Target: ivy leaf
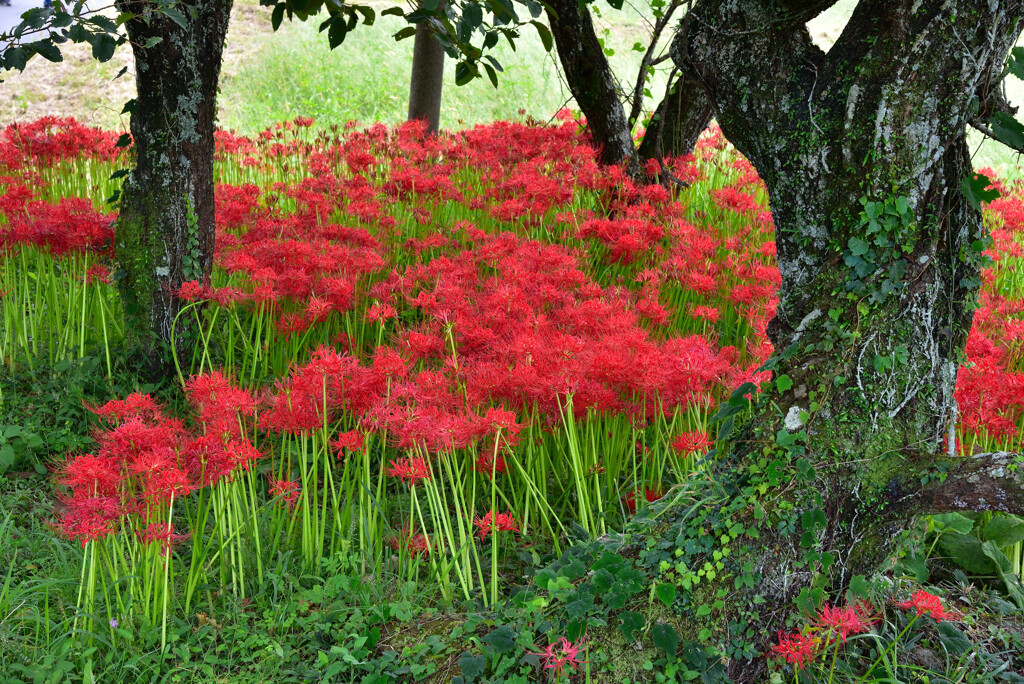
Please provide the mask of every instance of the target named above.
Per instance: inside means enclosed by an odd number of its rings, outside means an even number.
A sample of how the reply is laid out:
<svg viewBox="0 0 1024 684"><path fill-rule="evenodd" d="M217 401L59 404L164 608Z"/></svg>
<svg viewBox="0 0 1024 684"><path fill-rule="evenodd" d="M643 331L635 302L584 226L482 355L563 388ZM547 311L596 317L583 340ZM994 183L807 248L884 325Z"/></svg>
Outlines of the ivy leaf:
<svg viewBox="0 0 1024 684"><path fill-rule="evenodd" d="M481 641L485 644L484 650L491 654L504 654L511 653L515 650L517 633L514 629L506 625L500 625L482 638Z"/></svg>
<svg viewBox="0 0 1024 684"><path fill-rule="evenodd" d="M862 256L868 253L870 246L866 241L856 237L851 237L848 242L848 246L851 252L855 256Z"/></svg>
<svg viewBox="0 0 1024 684"><path fill-rule="evenodd" d="M776 380L776 385L780 393L784 393L793 387L793 382L791 378L787 375L784 374L779 376Z"/></svg>
<svg viewBox="0 0 1024 684"><path fill-rule="evenodd" d="M965 178L962 184L962 189L965 196L975 209L981 210L981 203L988 203L998 198L1000 194L998 190L991 186L991 181L986 175L976 173Z"/></svg>
<svg viewBox="0 0 1024 684"><path fill-rule="evenodd" d="M998 112L988 121L995 138L999 141L1014 149L1021 149L1024 145L1024 125L1017 121L1013 116L1006 112Z"/></svg>
<svg viewBox="0 0 1024 684"><path fill-rule="evenodd" d="M458 661L462 676L468 680L472 680L483 675L486 668L486 656L482 655L474 655L468 651L462 654Z"/></svg>
<svg viewBox="0 0 1024 684"><path fill-rule="evenodd" d="M631 611L625 611L619 615L620 623L619 630L627 642L632 643L643 628L645 623L644 617L639 613Z"/></svg>
<svg viewBox="0 0 1024 684"><path fill-rule="evenodd" d="M663 582L658 584L655 590L656 595L666 607L671 607L677 595L677 588L673 583Z"/></svg>
<svg viewBox="0 0 1024 684"><path fill-rule="evenodd" d="M651 630L652 641L656 647L664 651L670 660L674 660L676 651L680 642L680 637L674 628L670 625L663 622L658 622Z"/></svg>

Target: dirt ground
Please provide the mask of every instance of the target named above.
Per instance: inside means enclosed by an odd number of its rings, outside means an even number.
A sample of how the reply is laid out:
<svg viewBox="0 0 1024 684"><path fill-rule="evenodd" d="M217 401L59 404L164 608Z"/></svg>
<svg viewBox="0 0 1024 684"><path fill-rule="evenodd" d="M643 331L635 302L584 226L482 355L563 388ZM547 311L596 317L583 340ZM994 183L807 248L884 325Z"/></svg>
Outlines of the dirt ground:
<svg viewBox="0 0 1024 684"><path fill-rule="evenodd" d="M108 63L101 64L92 59L89 45L63 45L64 62L52 63L38 57L34 58L23 73L2 71L3 82L0 86L0 125L33 120L45 115L72 116L85 123L110 129L127 130L128 119L120 115L124 104L134 97L135 91L132 51L126 46L119 49ZM261 36L272 33L269 10L259 6L255 0L234 3L225 52L221 81L230 79L242 69L258 49ZM122 76L116 77L124 66L128 69Z"/></svg>

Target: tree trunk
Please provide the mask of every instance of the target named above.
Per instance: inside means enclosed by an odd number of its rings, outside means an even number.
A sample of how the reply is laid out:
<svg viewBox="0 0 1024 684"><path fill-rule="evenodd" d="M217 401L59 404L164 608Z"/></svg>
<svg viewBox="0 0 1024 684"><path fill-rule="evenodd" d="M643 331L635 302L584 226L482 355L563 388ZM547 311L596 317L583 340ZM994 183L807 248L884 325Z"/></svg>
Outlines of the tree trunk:
<svg viewBox="0 0 1024 684"><path fill-rule="evenodd" d="M209 281L214 256L214 193L213 170L216 95L222 55L232 0L188 0L178 5L185 28L171 18L156 12L144 2L117 2L118 10L140 15L126 23L135 58L137 98L130 122L136 163L122 189L120 214L116 226L115 255L119 270L118 281L125 308L127 338L149 373L158 374L169 369L167 353L173 343L182 352L183 331L189 327L186 317L175 323L183 303L175 297L183 281Z"/></svg>
<svg viewBox="0 0 1024 684"><path fill-rule="evenodd" d="M705 618L694 612L715 585L676 601L696 636L698 628L715 627L702 642L729 660L728 673L736 682L762 681L765 652L789 615L825 601L840 602L852 576L877 570L918 514L954 509L1024 511L1024 476L1005 467L1013 458L1003 453L972 459L945 457L941 442L953 417L953 390L980 283L982 220L960 188L972 170L965 134L975 94L996 86L1006 55L1020 33L1024 11L1021 0L861 0L837 44L826 54L812 43L805 24L835 0L702 0L685 17L672 47L673 60L709 97L726 137L756 166L770 193L782 283L777 314L767 330L776 350L772 388L748 417L732 416L723 426L726 437L716 477L716 504L700 512L701 525L687 524L675 543L687 568L701 567L711 554L704 539L731 535L732 554L725 563L729 601ZM735 538L737 526L758 531L758 541L744 544ZM735 591L731 577L752 579ZM732 419L742 426L729 434Z"/></svg>
<svg viewBox="0 0 1024 684"><path fill-rule="evenodd" d="M660 159L667 156L680 157L692 153L700 134L704 131L712 119L713 113L711 101L693 78L683 74L668 84L665 96L654 112L638 150L638 155L641 160Z"/></svg>
<svg viewBox="0 0 1024 684"><path fill-rule="evenodd" d="M545 6L559 58L571 92L584 115L594 143L600 150L600 163L613 165L628 163L634 176L638 171L630 126L620 100L615 79L594 29L591 15L585 4L576 0L551 0Z"/></svg>
<svg viewBox="0 0 1024 684"><path fill-rule="evenodd" d="M427 22L416 25L410 82L410 91L408 121L423 120L427 122L427 131L433 134L438 132L440 125L440 112L443 84L445 51L431 31Z"/></svg>

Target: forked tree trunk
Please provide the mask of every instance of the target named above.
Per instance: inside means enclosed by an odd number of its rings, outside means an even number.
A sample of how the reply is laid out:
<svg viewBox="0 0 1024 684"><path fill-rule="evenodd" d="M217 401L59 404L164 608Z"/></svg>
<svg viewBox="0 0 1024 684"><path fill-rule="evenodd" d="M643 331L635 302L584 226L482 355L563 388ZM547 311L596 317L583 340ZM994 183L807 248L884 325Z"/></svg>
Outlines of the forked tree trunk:
<svg viewBox="0 0 1024 684"><path fill-rule="evenodd" d="M595 145L600 148L600 163L613 165L627 163L634 173L638 170L629 122L622 106L613 73L594 30L591 14L585 4L576 0L550 0L545 7L561 65L571 92L585 117Z"/></svg>
<svg viewBox="0 0 1024 684"><path fill-rule="evenodd" d="M426 120L428 133L437 133L440 126L440 112L442 96L445 53L441 44L432 33L427 23L422 23L416 26L410 82L410 91L408 121Z"/></svg>
<svg viewBox="0 0 1024 684"><path fill-rule="evenodd" d="M232 0L187 0L171 8L180 13L185 27L145 2L117 2L118 10L139 15L126 23L135 58L137 97L131 119L135 164L122 188L120 213L116 226L115 251L121 295L125 306L127 339L150 374L168 370L167 357L171 344L181 347L188 320L174 324L183 304L175 296L184 281L207 281L212 269L214 241L214 192L213 169L216 96L222 54Z"/></svg>
<svg viewBox="0 0 1024 684"><path fill-rule="evenodd" d="M758 541L731 540L732 554L725 563L729 601L704 618L692 612L714 587L703 588L676 602L695 627L715 627L703 645L716 645L730 657L729 673L735 681L763 681L763 655L748 663L744 656L763 654L795 607L793 602L839 601L852 576L876 571L917 514L952 509L1024 511L1024 469L1007 469L1011 454L950 459L941 448L952 414L954 385L980 284L982 220L960 188L972 170L964 131L975 98L996 85L1006 56L1021 31L1022 0L861 0L839 40L827 54L813 45L805 23L836 0L702 0L686 15L672 48L676 65L707 92L726 137L756 166L770 193L782 283L778 313L767 331L777 351L773 385L765 402L727 439L728 455L717 473L719 512L701 513L702 523L676 540L688 568L701 567L711 551L686 540L713 537L736 524L760 531ZM738 633L748 650L728 646ZM735 590L732 578L751 579Z"/></svg>
<svg viewBox="0 0 1024 684"><path fill-rule="evenodd" d="M657 159L668 157L680 157L692 153L700 135L707 127L713 116L713 112L711 100L691 75L682 74L668 85L665 96L654 112L637 152L640 160Z"/></svg>

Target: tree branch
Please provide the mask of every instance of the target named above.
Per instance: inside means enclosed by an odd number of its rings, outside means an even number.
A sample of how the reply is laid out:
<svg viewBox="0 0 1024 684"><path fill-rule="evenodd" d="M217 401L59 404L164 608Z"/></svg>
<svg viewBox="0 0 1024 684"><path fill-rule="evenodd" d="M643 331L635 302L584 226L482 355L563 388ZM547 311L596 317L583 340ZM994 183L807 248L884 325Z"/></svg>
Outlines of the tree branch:
<svg viewBox="0 0 1024 684"><path fill-rule="evenodd" d="M948 512L977 512L990 511L1024 515L1024 455L1007 452L994 452L943 460L950 466L943 479L932 484L926 484L917 494L910 497L915 508L930 514Z"/></svg>

